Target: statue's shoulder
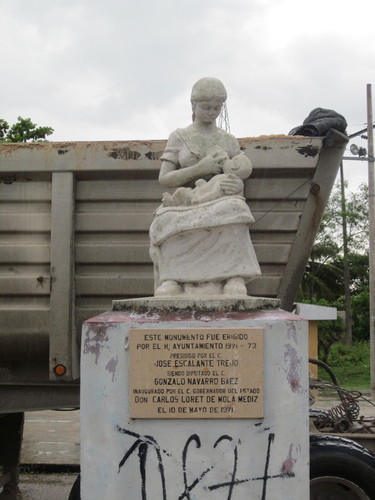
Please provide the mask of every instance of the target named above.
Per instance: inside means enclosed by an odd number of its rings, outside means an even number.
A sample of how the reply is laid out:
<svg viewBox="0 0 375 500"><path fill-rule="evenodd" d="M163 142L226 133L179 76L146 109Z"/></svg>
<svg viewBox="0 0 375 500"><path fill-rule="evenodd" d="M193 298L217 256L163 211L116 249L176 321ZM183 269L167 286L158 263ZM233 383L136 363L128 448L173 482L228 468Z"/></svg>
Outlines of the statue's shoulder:
<svg viewBox="0 0 375 500"><path fill-rule="evenodd" d="M177 145L182 143L187 136L189 136L189 132L187 131L188 127L184 128L179 128L175 130L169 135L168 140L168 144L171 145Z"/></svg>
<svg viewBox="0 0 375 500"><path fill-rule="evenodd" d="M223 130L224 129L217 128L218 133L228 141L237 142L238 142L237 138L233 135L230 133Z"/></svg>
<svg viewBox="0 0 375 500"><path fill-rule="evenodd" d="M223 130L218 128L218 136L219 138L218 143L223 145L227 152L229 153L230 157L232 157L240 153L240 148L239 143L236 137L233 135Z"/></svg>

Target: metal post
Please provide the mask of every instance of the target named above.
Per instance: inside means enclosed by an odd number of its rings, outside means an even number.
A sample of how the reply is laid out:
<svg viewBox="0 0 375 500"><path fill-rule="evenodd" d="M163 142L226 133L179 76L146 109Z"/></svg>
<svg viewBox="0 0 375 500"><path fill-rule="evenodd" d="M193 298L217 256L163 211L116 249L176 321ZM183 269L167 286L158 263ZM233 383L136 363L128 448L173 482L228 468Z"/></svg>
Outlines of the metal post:
<svg viewBox="0 0 375 500"><path fill-rule="evenodd" d="M373 122L372 109L372 95L371 84L367 84L367 123L368 145L368 183L369 205L369 284L370 320L370 338L371 360L371 389L375 391L375 187L374 164Z"/></svg>

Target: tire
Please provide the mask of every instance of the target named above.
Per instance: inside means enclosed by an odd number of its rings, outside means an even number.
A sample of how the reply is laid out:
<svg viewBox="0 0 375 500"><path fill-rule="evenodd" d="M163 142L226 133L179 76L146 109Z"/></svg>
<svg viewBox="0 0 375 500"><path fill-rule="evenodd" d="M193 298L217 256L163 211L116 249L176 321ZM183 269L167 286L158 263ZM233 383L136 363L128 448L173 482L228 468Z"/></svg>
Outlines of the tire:
<svg viewBox="0 0 375 500"><path fill-rule="evenodd" d="M354 441L336 436L320 435L312 435L310 439L310 500L375 500L375 455Z"/></svg>
<svg viewBox="0 0 375 500"><path fill-rule="evenodd" d="M74 483L73 484L68 500L81 500L80 487L80 475L78 475Z"/></svg>

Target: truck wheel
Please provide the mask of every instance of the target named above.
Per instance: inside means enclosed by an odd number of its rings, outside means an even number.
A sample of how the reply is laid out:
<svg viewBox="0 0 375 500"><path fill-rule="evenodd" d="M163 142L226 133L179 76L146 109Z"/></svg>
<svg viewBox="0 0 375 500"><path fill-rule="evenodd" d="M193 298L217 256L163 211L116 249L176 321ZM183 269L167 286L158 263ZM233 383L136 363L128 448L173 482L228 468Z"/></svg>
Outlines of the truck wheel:
<svg viewBox="0 0 375 500"><path fill-rule="evenodd" d="M80 475L78 475L74 483L73 484L68 500L81 500L80 489Z"/></svg>
<svg viewBox="0 0 375 500"><path fill-rule="evenodd" d="M375 455L365 448L351 440L335 436L321 435L312 435L310 439L310 500L375 500Z"/></svg>

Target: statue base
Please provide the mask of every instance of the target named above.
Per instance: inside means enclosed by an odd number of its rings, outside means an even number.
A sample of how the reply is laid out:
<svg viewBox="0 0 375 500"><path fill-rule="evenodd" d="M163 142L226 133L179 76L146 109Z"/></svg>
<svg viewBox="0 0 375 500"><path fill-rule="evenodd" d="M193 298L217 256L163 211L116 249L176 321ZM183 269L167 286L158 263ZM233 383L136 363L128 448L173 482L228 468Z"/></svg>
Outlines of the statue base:
<svg viewBox="0 0 375 500"><path fill-rule="evenodd" d="M137 498L160 500L187 498L205 500L247 499L298 500L309 497L308 363L308 322L277 308L277 302L243 297L238 300L210 297L205 299L157 298L115 301L113 310L86 321L82 331L81 387L81 499L86 500Z"/></svg>
<svg viewBox="0 0 375 500"><path fill-rule="evenodd" d="M279 308L280 303L279 299L263 297L239 296L220 294L221 295L199 296L181 296L159 297L150 297L135 299L113 300L112 305L114 311L177 311L183 310L208 311L247 311Z"/></svg>

